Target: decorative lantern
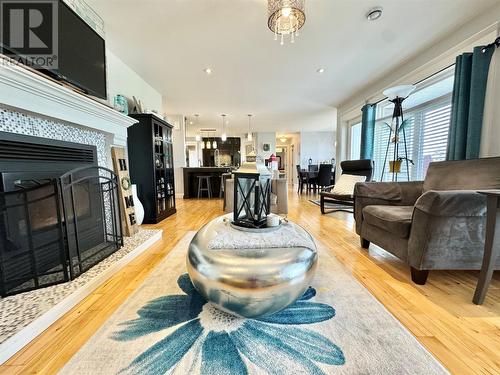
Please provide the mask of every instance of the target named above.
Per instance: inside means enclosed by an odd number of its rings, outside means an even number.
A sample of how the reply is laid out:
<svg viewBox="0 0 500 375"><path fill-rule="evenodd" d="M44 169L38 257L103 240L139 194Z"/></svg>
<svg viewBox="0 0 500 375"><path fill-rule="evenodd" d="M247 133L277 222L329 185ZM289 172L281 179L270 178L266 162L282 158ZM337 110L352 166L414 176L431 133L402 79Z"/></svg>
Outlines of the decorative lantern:
<svg viewBox="0 0 500 375"><path fill-rule="evenodd" d="M234 209L233 224L244 227L253 228L261 228L266 226L267 216L270 212L271 173L263 163L256 163L255 156L251 153L247 156L247 160L234 174Z"/></svg>

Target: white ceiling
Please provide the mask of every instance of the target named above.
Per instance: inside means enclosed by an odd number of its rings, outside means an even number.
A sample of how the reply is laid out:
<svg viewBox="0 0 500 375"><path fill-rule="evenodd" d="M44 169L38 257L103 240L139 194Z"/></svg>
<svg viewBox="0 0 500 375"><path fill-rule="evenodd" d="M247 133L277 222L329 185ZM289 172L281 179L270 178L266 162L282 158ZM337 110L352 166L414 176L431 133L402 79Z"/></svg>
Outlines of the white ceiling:
<svg viewBox="0 0 500 375"><path fill-rule="evenodd" d="M105 19L107 41L110 48L165 97L165 112L189 115L199 113L201 126L221 126L220 113L227 113L231 126L244 130L247 126L247 113L254 113L254 130L271 131L327 130L334 128L336 113L334 107L371 81L380 77L422 49L427 47L489 7L497 4L500 0L306 0L307 20L296 43L280 46L267 27L267 1L262 0L86 0ZM371 7L381 5L384 9L383 17L375 22L368 22L364 16ZM203 70L206 66L213 69L212 75L206 75ZM315 71L322 66L327 70L321 75Z"/></svg>

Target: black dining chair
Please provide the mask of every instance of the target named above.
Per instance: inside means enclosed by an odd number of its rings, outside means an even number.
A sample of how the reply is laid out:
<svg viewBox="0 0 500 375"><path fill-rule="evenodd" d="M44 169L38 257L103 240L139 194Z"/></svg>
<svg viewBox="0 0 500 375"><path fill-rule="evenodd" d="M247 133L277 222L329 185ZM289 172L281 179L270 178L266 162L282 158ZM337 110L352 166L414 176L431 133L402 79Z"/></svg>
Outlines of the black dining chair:
<svg viewBox="0 0 500 375"><path fill-rule="evenodd" d="M317 185L320 191L320 192L325 191L331 191L329 190L333 187L332 180L332 165L330 164L321 164L319 167L319 171L317 179Z"/></svg>
<svg viewBox="0 0 500 375"><path fill-rule="evenodd" d="M308 165L308 171L311 172L317 172L319 169L318 165L314 165L310 164L312 165Z"/></svg>
<svg viewBox="0 0 500 375"><path fill-rule="evenodd" d="M302 195L304 183L305 184L307 184L307 176L304 175L301 170L300 165L296 165L297 174L298 182L298 193L301 193Z"/></svg>

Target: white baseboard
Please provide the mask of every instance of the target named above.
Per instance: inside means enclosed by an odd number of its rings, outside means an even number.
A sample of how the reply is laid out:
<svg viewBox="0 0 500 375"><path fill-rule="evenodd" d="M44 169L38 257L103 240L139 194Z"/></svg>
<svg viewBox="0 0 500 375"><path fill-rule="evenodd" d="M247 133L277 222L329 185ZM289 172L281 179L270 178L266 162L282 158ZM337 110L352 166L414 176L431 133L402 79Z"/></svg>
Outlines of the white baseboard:
<svg viewBox="0 0 500 375"><path fill-rule="evenodd" d="M162 238L162 231L160 231L119 260L99 275L79 289L71 294L17 333L5 341L0 346L0 364L2 364L15 354L70 310L112 276L134 259Z"/></svg>

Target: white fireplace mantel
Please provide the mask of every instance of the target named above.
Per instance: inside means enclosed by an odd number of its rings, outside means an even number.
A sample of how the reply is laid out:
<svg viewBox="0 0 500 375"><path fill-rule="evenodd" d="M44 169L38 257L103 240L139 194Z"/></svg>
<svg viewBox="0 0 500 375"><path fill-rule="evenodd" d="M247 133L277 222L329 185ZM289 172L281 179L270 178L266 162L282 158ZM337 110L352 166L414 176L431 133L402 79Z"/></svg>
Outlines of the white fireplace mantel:
<svg viewBox="0 0 500 375"><path fill-rule="evenodd" d="M119 146L126 146L127 138L127 128L137 122L137 121L109 107L59 84L36 73L17 65L8 63L4 60L0 60L0 104L6 105L34 113L80 125L111 134L113 136L112 143Z"/></svg>

